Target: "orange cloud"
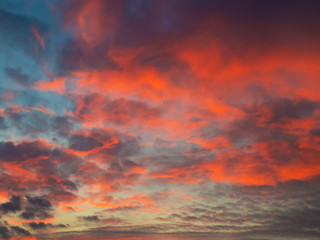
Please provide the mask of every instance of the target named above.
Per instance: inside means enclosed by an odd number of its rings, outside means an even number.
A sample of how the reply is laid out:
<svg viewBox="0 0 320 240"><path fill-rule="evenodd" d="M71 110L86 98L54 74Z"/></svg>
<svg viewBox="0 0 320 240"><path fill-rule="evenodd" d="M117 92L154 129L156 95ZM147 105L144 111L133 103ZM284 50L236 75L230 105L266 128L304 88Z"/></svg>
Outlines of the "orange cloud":
<svg viewBox="0 0 320 240"><path fill-rule="evenodd" d="M38 240L38 238L34 237L12 237L9 239L14 240Z"/></svg>
<svg viewBox="0 0 320 240"><path fill-rule="evenodd" d="M41 91L49 91L56 92L60 94L65 93L66 89L66 85L65 87L66 82L66 78L62 77L61 78L57 78L51 81L40 80L35 83L34 83L33 87L38 90Z"/></svg>

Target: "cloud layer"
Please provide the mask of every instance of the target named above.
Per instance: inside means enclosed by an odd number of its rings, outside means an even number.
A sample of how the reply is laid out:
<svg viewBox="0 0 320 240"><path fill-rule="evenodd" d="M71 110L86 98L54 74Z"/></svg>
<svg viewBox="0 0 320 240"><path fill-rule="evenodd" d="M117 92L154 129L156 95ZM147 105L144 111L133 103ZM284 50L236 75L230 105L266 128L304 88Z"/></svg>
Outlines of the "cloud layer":
<svg viewBox="0 0 320 240"><path fill-rule="evenodd" d="M191 0L149 1L145 0L45 1L4 1L0 3L0 99L0 239L106 239L110 236L142 240L145 233L167 239L202 237L249 239L291 238L316 239L320 234L319 204L320 190L320 99L319 95L320 25L318 1L232 1Z"/></svg>

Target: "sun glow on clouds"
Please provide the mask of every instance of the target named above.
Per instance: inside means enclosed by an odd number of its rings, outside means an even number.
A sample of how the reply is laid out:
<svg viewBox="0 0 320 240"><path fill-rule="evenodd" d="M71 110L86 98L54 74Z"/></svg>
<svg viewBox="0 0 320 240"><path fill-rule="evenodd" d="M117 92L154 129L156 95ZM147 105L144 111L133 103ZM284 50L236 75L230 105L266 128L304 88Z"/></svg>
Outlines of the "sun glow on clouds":
<svg viewBox="0 0 320 240"><path fill-rule="evenodd" d="M245 1L194 1L190 0L154 1L99 0L91 1L56 1L49 3L16 1L12 4L6 1L0 2L0 19L1 45L6 48L0 58L0 113L0 239L81 239L103 239L106 235L127 239L144 239L138 233L176 233L162 236L178 240L181 232L196 232L184 237L196 240L200 235L226 239L238 239L300 236L306 240L319 236L320 158L320 129L319 64L320 56L318 3L314 1L269 1L265 2Z"/></svg>

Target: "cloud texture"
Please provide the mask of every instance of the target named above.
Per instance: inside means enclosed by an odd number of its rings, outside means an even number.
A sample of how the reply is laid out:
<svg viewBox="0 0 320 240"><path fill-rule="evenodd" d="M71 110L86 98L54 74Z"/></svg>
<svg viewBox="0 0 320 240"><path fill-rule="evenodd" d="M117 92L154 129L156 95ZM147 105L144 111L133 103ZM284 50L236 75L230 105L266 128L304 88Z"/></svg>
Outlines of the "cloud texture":
<svg viewBox="0 0 320 240"><path fill-rule="evenodd" d="M166 0L70 0L39 1L5 0L0 2L0 146L0 239L17 239L144 239L149 234L165 239L219 238L226 239L317 239L320 235L320 99L319 90L320 32L319 1L302 1Z"/></svg>

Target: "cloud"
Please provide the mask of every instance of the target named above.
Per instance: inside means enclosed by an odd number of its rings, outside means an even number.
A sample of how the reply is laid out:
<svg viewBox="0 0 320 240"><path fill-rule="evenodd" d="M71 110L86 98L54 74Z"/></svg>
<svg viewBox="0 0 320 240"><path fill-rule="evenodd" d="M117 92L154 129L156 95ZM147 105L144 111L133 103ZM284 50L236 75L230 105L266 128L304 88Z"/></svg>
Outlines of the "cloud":
<svg viewBox="0 0 320 240"><path fill-rule="evenodd" d="M40 222L36 223L38 222L31 222L27 225L34 230L50 229L54 228L52 229L61 228L65 228L68 226L63 224L54 225L50 223Z"/></svg>
<svg viewBox="0 0 320 240"><path fill-rule="evenodd" d="M28 2L18 0L13 3L0 3L0 33L4 36L0 45L0 61L6 62L0 76L0 123L0 210L1 214L0 237L20 238L34 232L46 238L98 238L109 234L116 237L116 232L130 235L139 233L197 232L196 237L202 237L201 232L213 234L216 238L267 239L283 236L307 238L318 235L320 154L319 122L320 118L319 77L319 3L312 1L305 3L298 1L216 1L204 0L200 3L192 0L150 1L143 0L121 1L116 0Z"/></svg>
<svg viewBox="0 0 320 240"><path fill-rule="evenodd" d="M10 199L10 201L2 204L0 205L0 209L4 214L12 212L16 212L21 210L21 200L20 196L12 196Z"/></svg>
<svg viewBox="0 0 320 240"><path fill-rule="evenodd" d="M28 202L32 205L38 208L47 209L51 208L52 206L49 200L48 200L44 198L38 197L34 197L26 196Z"/></svg>
<svg viewBox="0 0 320 240"><path fill-rule="evenodd" d="M48 219L53 217L53 215L49 212L45 210L41 209L34 208L30 207L26 207L24 210L24 212L22 212L20 216L21 218L26 220L39 219Z"/></svg>
<svg viewBox="0 0 320 240"><path fill-rule="evenodd" d="M45 197L33 197L26 195L27 204L25 206L22 213L21 212L20 217L27 220L36 219L46 219L54 217L51 213L52 209L52 205L50 201Z"/></svg>
<svg viewBox="0 0 320 240"><path fill-rule="evenodd" d="M43 222L38 222L40 223L32 222L28 224L31 228L35 230L42 229L46 228L48 226Z"/></svg>
<svg viewBox="0 0 320 240"><path fill-rule="evenodd" d="M44 219L52 217L52 215L46 211L50 211L52 206L50 202L47 200L43 198L39 197L35 197L33 198L29 196L26 196L26 203L23 197L12 195L9 202L2 203L0 206L0 209L3 214L22 212L20 215L22 219Z"/></svg>
<svg viewBox="0 0 320 240"><path fill-rule="evenodd" d="M45 50L46 47L45 46L44 40L42 35L40 34L38 30L35 26L31 26L32 33L33 33L36 39L40 44L43 50Z"/></svg>
<svg viewBox="0 0 320 240"><path fill-rule="evenodd" d="M101 147L102 145L102 144L98 142L93 138L80 135L72 135L70 138L70 149L80 151L89 151L97 147Z"/></svg>
<svg viewBox="0 0 320 240"><path fill-rule="evenodd" d="M311 129L310 132L312 135L316 136L320 136L320 129Z"/></svg>
<svg viewBox="0 0 320 240"><path fill-rule="evenodd" d="M11 229L18 234L24 236L31 236L31 233L28 231L20 227L16 226L12 226Z"/></svg>
<svg viewBox="0 0 320 240"><path fill-rule="evenodd" d="M84 121L95 121L97 115L103 121L109 122L115 125L125 125L138 122L142 120L145 121L156 119L160 117L163 111L161 108L149 106L149 104L145 102L137 100L123 99L122 98L116 99L108 99L101 95L95 94L83 97L80 96L76 101L76 117Z"/></svg>
<svg viewBox="0 0 320 240"><path fill-rule="evenodd" d="M27 210L30 210L32 209L28 209L26 210L29 212L22 212L21 214L21 218L29 220L29 219L33 219L36 218L35 213L30 211Z"/></svg>
<svg viewBox="0 0 320 240"><path fill-rule="evenodd" d="M79 219L84 221L95 222L99 221L99 217L95 215L91 215L93 216L87 216L79 217Z"/></svg>
<svg viewBox="0 0 320 240"><path fill-rule="evenodd" d="M10 162L17 162L24 161L28 159L44 156L48 156L49 152L46 148L46 147L43 143L39 141L34 141L36 142L23 142L17 145L16 145L12 142L1 142L0 145L1 160L3 161Z"/></svg>
<svg viewBox="0 0 320 240"><path fill-rule="evenodd" d="M15 235L22 236L31 236L31 233L23 228L17 226L13 226L3 225L0 223L0 236L5 239L11 239L12 236L17 236Z"/></svg>
<svg viewBox="0 0 320 240"><path fill-rule="evenodd" d="M3 238L5 238L5 239L10 237L10 233L8 228L5 226L0 226L0 233Z"/></svg>

